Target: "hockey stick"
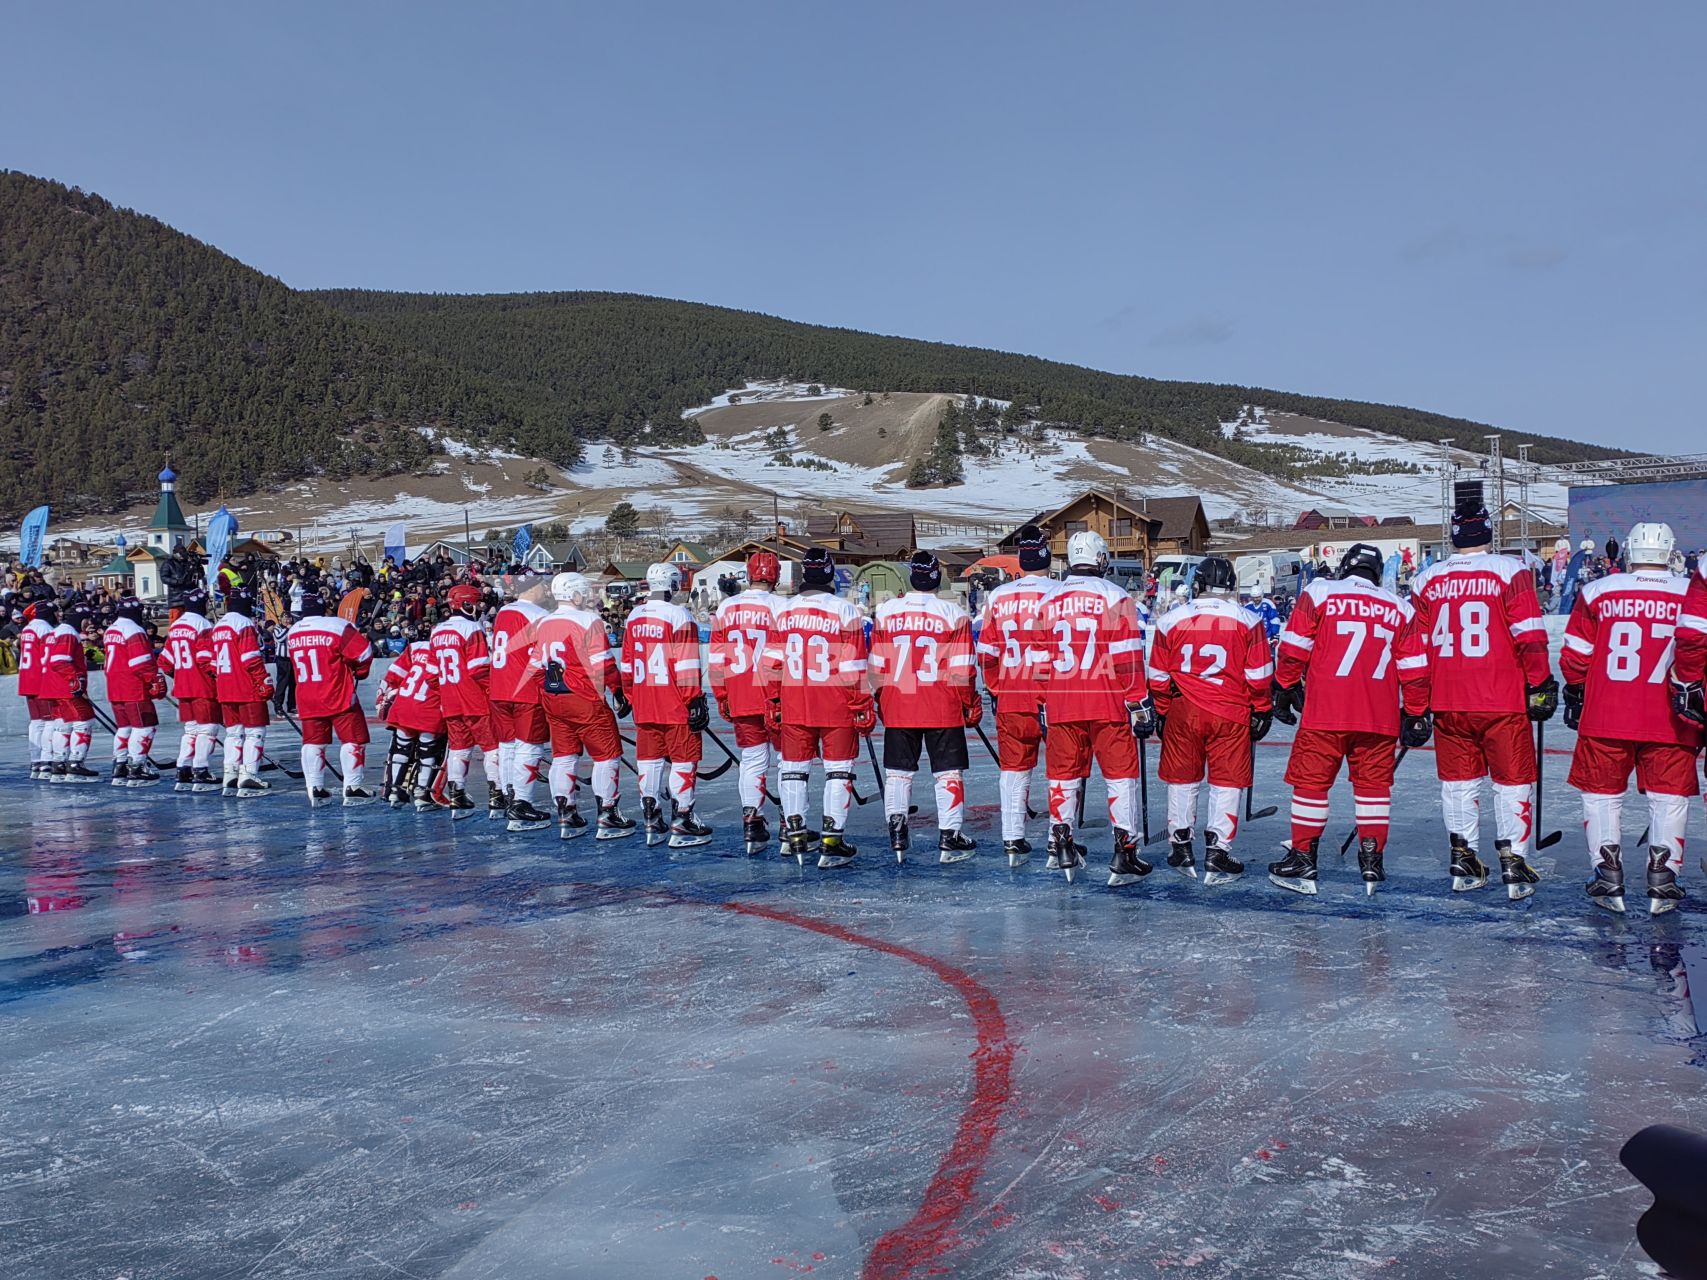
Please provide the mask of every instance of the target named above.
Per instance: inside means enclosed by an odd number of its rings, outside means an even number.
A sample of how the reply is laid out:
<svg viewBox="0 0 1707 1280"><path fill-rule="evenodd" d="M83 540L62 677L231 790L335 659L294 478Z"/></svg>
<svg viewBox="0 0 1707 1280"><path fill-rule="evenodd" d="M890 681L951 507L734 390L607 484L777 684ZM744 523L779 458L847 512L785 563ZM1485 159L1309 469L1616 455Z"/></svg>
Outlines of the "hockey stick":
<svg viewBox="0 0 1707 1280"><path fill-rule="evenodd" d="M703 731L723 753L728 758L724 763L709 772L701 771L696 774L699 781L709 781L721 777L732 767L737 764L739 759L715 732L709 726Z"/></svg>
<svg viewBox="0 0 1707 1280"><path fill-rule="evenodd" d="M1535 748L1537 760L1537 778L1535 786L1535 809L1534 826L1538 831L1542 825L1544 774L1545 757L1544 752L1544 721L1538 720L1535 726ZM1562 838L1562 830L1555 830L1547 835L1538 839L1535 846L1537 851L1551 847Z"/></svg>
<svg viewBox="0 0 1707 1280"><path fill-rule="evenodd" d="M1146 846L1150 843L1151 838L1149 812L1147 764L1147 740L1141 736L1137 742L1140 770L1139 775L1142 836L1142 844Z"/></svg>
<svg viewBox="0 0 1707 1280"><path fill-rule="evenodd" d="M1354 825L1339 849L1339 856L1343 859L1351 846L1356 841L1358 834L1358 828ZM1395 772L1411 748L1407 747L1401 747L1395 759L1394 766Z"/></svg>
<svg viewBox="0 0 1707 1280"><path fill-rule="evenodd" d="M104 715L98 705L90 698L89 704L97 722L101 724L105 731L116 735L116 729L114 721ZM157 771L161 771L160 766L149 756L145 756L147 763Z"/></svg>
<svg viewBox="0 0 1707 1280"><path fill-rule="evenodd" d="M981 723L974 726L976 732L1000 772L1001 766L999 755L987 735ZM1034 821L1040 816L1027 803L1026 816L1028 821Z"/></svg>
<svg viewBox="0 0 1707 1280"><path fill-rule="evenodd" d="M1252 784L1246 788L1244 819L1247 823L1255 820L1272 816L1278 812L1278 805L1267 806L1260 810L1253 811L1252 804L1254 793L1255 751L1255 742L1251 741L1249 749L1252 777Z"/></svg>
<svg viewBox="0 0 1707 1280"><path fill-rule="evenodd" d="M308 745L305 740L305 735L301 725L290 713L281 711L285 721L293 727L304 740L304 745ZM344 776L337 766L332 764L330 758L323 752L323 758L327 768L331 771L341 784L344 782Z"/></svg>
<svg viewBox="0 0 1707 1280"><path fill-rule="evenodd" d="M880 799L886 790L886 779L877 759L874 745L870 736L865 736L864 740L871 767L878 786L878 795ZM867 804L872 797L860 797L850 778L850 789L856 802L861 805Z"/></svg>

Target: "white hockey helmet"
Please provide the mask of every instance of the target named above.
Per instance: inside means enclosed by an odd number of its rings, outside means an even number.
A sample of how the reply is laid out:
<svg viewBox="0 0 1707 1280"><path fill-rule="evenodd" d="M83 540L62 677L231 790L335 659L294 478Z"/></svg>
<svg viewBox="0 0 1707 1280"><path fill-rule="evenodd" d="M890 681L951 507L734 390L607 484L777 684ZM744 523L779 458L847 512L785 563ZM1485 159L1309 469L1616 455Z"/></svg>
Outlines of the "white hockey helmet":
<svg viewBox="0 0 1707 1280"><path fill-rule="evenodd" d="M653 593L675 594L681 588L681 576L678 567L674 563L660 562L651 565L647 570L646 579L648 590Z"/></svg>
<svg viewBox="0 0 1707 1280"><path fill-rule="evenodd" d="M585 575L575 572L563 572L555 575L551 581L550 588L553 598L561 604L584 605L597 597L592 583Z"/></svg>
<svg viewBox="0 0 1707 1280"><path fill-rule="evenodd" d="M1100 534L1088 530L1072 534L1068 540L1067 561L1069 568L1093 567L1099 570L1106 569L1109 562L1109 554L1106 542Z"/></svg>
<svg viewBox="0 0 1707 1280"><path fill-rule="evenodd" d="M1642 565L1663 566L1668 564L1675 547L1675 537L1670 525L1662 522L1640 522L1633 526L1625 541L1626 562L1631 565Z"/></svg>

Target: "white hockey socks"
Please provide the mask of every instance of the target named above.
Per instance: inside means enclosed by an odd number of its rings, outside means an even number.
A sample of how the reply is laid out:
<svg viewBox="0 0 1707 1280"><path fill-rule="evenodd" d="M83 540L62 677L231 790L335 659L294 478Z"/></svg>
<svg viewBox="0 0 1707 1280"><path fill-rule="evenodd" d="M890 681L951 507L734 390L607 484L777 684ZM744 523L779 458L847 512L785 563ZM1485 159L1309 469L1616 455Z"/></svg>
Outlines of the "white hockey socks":
<svg viewBox="0 0 1707 1280"><path fill-rule="evenodd" d="M963 772L959 770L946 770L934 775L937 822L940 831L961 832L964 820L965 798L965 781Z"/></svg>
<svg viewBox="0 0 1707 1280"><path fill-rule="evenodd" d="M343 777L343 785L346 790L363 785L365 766L365 744L357 743L343 743L340 748L340 760Z"/></svg>
<svg viewBox="0 0 1707 1280"><path fill-rule="evenodd" d="M620 779L620 761L618 757L603 761L595 761L592 770L592 788L598 805L607 807L616 803L618 799Z"/></svg>
<svg viewBox="0 0 1707 1280"><path fill-rule="evenodd" d="M48 755L48 751L43 742L47 738L49 722L38 719L30 719L28 729L29 756L32 766L39 764Z"/></svg>
<svg viewBox="0 0 1707 1280"><path fill-rule="evenodd" d="M1197 782L1187 783L1169 783L1167 797L1167 823L1170 834L1180 831L1193 832L1196 826L1198 797L1201 784Z"/></svg>
<svg viewBox="0 0 1707 1280"><path fill-rule="evenodd" d="M1684 796L1664 795L1650 791L1647 796L1650 818L1650 848L1664 848L1669 852L1668 864L1674 872L1681 873L1683 866L1683 855L1689 800Z"/></svg>
<svg viewBox="0 0 1707 1280"><path fill-rule="evenodd" d="M300 750L300 759L305 789L310 793L324 788L327 760L324 746L304 743Z"/></svg>
<svg viewBox="0 0 1707 1280"><path fill-rule="evenodd" d="M446 786L464 786L471 767L473 748L461 748L448 751L446 766Z"/></svg>
<svg viewBox="0 0 1707 1280"><path fill-rule="evenodd" d="M1621 822L1624 797L1621 792L1616 795L1580 792L1583 819L1591 869L1598 863L1599 848L1608 845L1621 845Z"/></svg>
<svg viewBox="0 0 1707 1280"><path fill-rule="evenodd" d="M670 797L682 812L693 809L697 782L697 764L693 762L672 763L669 771L668 784Z"/></svg>
<svg viewBox="0 0 1707 1280"><path fill-rule="evenodd" d="M662 788L666 762L662 758L654 759L650 758L636 760L639 780L638 785L639 793L643 799L659 799Z"/></svg>
<svg viewBox="0 0 1707 1280"><path fill-rule="evenodd" d="M892 817L898 814L907 815L911 806L912 789L915 776L914 772L895 769L888 769L884 776L884 807L886 817Z"/></svg>
<svg viewBox="0 0 1707 1280"><path fill-rule="evenodd" d="M541 768L548 755L547 748L542 744L522 743L517 746L514 767L514 782L515 798L518 803L532 803Z"/></svg>
<svg viewBox="0 0 1707 1280"><path fill-rule="evenodd" d="M1360 839L1374 839L1377 849L1384 850L1389 835L1391 806L1390 792L1358 793L1354 791L1354 798L1356 825Z"/></svg>
<svg viewBox="0 0 1707 1280"><path fill-rule="evenodd" d="M1138 780L1133 778L1107 780L1110 821L1113 826L1130 834L1137 831L1138 807Z"/></svg>
<svg viewBox="0 0 1707 1280"><path fill-rule="evenodd" d="M1520 857L1526 857L1533 833L1533 787L1529 785L1511 785L1495 783L1493 787L1497 842L1509 843L1511 853ZM1470 846L1475 847L1473 838Z"/></svg>
<svg viewBox="0 0 1707 1280"><path fill-rule="evenodd" d="M132 731L128 726L117 726L114 731L113 738L113 758L115 762L128 762L130 739Z"/></svg>
<svg viewBox="0 0 1707 1280"><path fill-rule="evenodd" d="M1443 819L1449 836L1456 835L1463 839L1474 852L1479 846L1481 779L1445 781L1441 782L1441 803Z"/></svg>
<svg viewBox="0 0 1707 1280"><path fill-rule="evenodd" d="M1005 842L1024 838L1029 800L1030 771L1004 770L1000 772L999 785L1002 837Z"/></svg>
<svg viewBox="0 0 1707 1280"><path fill-rule="evenodd" d="M265 727L247 727L233 732L242 734L240 762L240 773L244 776L259 777L264 749Z"/></svg>
<svg viewBox="0 0 1707 1280"><path fill-rule="evenodd" d="M771 750L767 743L740 748L739 779L738 787L740 800L743 808L762 808L766 791L766 778Z"/></svg>
<svg viewBox="0 0 1707 1280"><path fill-rule="evenodd" d="M144 764L148 762L148 758L153 745L156 731L153 727L144 726L132 729L129 746L129 759L132 764Z"/></svg>
<svg viewBox="0 0 1707 1280"><path fill-rule="evenodd" d="M791 762L784 760L781 765L779 798L784 818L803 817L806 811L808 786L810 778L810 761Z"/></svg>
<svg viewBox="0 0 1707 1280"><path fill-rule="evenodd" d="M92 721L80 721L69 724L69 735L68 758L71 763L81 763L87 759L92 740Z"/></svg>
<svg viewBox="0 0 1707 1280"><path fill-rule="evenodd" d="M554 757L550 766L549 777L550 792L554 800L563 800L571 805L575 805L577 788L576 774L579 758L579 754Z"/></svg>
<svg viewBox="0 0 1707 1280"><path fill-rule="evenodd" d="M1066 824L1070 830L1077 829L1077 800L1082 782L1079 778L1065 779L1050 778L1048 782L1049 790L1049 816L1052 825Z"/></svg>
<svg viewBox="0 0 1707 1280"><path fill-rule="evenodd" d="M1222 849L1230 849L1237 833L1240 810L1244 796L1244 789L1211 785L1209 789L1208 810L1205 826L1208 832L1215 834Z"/></svg>
<svg viewBox="0 0 1707 1280"><path fill-rule="evenodd" d="M851 808L855 760L825 760L826 773L823 794L823 810L826 826L833 824L837 831L845 830L847 819Z"/></svg>

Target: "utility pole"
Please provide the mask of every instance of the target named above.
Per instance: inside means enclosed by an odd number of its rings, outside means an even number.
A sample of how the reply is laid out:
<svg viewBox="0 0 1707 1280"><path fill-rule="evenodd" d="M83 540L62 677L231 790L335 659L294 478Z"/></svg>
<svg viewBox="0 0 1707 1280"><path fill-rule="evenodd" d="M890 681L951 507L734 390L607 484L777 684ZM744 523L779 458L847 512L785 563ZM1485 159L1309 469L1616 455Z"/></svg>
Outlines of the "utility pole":
<svg viewBox="0 0 1707 1280"><path fill-rule="evenodd" d="M1504 474L1500 434L1490 434L1485 437L1489 444L1489 474L1494 487L1493 522L1495 536L1493 549L1496 553L1503 550Z"/></svg>
<svg viewBox="0 0 1707 1280"><path fill-rule="evenodd" d="M1519 467L1518 471L1519 483L1519 538L1525 553L1529 550L1530 537L1529 514L1531 468L1528 458L1530 446L1527 442L1519 445Z"/></svg>
<svg viewBox="0 0 1707 1280"><path fill-rule="evenodd" d="M1453 485L1456 468L1451 459L1449 448L1455 438L1443 438L1437 442L1440 448L1441 494L1441 515L1440 519L1441 541L1443 549L1449 544L1451 519L1454 505L1453 492Z"/></svg>

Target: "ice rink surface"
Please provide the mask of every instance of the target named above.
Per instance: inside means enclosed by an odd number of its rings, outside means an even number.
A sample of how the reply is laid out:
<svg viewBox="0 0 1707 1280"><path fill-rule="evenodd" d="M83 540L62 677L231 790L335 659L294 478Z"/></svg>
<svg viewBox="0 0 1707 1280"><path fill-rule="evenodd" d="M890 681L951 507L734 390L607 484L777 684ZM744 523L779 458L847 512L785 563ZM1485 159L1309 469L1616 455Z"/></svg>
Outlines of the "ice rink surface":
<svg viewBox="0 0 1707 1280"><path fill-rule="evenodd" d="M1448 893L1431 752L1401 766L1387 888L1366 900L1354 864L1325 850L1319 898L1287 895L1263 875L1285 830L1283 729L1258 751L1258 801L1283 808L1239 835L1245 879L1213 890L1159 869L1124 891L1102 888L1107 823L1087 831L1092 875L1069 888L1041 859L1010 873L999 854L993 769L982 757L969 785L977 859L936 866L929 789L921 777L916 861L898 868L884 846L878 802L854 811L858 864L838 873L740 854L733 773L701 789L715 843L693 851L502 833L499 824L370 808L309 810L299 790L254 801L23 781L21 737L6 736L0 797L0 1272L12 1280L129 1277L787 1278L792 1277L1606 1277L1657 1274L1633 1243L1633 1222L1650 1201L1615 1162L1622 1141L1655 1120L1707 1129L1707 1079L1689 981L1706 963L1694 849L1681 911L1650 920L1632 856L1632 914L1620 920L1589 906L1576 799L1562 786L1567 757L1549 754L1547 826L1567 835L1535 860L1546 878L1528 902ZM1342 781L1325 846L1338 847L1351 807ZM296 736L275 728L270 749L295 767ZM1626 813L1627 849L1646 820L1635 798ZM154 754L169 763L177 728L167 727ZM1165 806L1153 784L1150 819L1159 837Z"/></svg>

